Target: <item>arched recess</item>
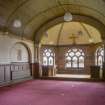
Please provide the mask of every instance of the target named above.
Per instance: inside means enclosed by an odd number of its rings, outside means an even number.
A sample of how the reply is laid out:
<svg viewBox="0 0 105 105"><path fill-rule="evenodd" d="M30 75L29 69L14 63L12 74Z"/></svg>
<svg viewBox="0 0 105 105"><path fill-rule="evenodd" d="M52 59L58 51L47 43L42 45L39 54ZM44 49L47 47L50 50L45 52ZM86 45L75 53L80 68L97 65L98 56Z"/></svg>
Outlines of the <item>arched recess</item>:
<svg viewBox="0 0 105 105"><path fill-rule="evenodd" d="M31 52L31 51L27 45L28 44L26 44L22 42L16 42L10 50L10 54L11 64L11 78L12 80L17 79L26 78L27 77L31 77L32 75L32 71L30 63L31 65L31 58L32 60L31 55L32 57Z"/></svg>
<svg viewBox="0 0 105 105"><path fill-rule="evenodd" d="M15 46L21 44L19 45L24 46L25 50L26 49L28 56L28 63L31 63L32 61L32 56L31 51L27 44L26 44L22 42L16 42L11 49L10 54L11 57L12 50Z"/></svg>
<svg viewBox="0 0 105 105"><path fill-rule="evenodd" d="M101 35L101 37L104 41L105 37L105 30L104 32L105 28L105 25L96 19L95 18L83 15L73 15L73 20L71 21L79 22L83 22L90 25L94 27L98 30L99 30L99 31ZM36 31L35 40L35 44L39 44L44 32L55 25L59 24L60 23L64 22L63 17L62 15L61 17L59 17L48 22L41 26L37 32Z"/></svg>

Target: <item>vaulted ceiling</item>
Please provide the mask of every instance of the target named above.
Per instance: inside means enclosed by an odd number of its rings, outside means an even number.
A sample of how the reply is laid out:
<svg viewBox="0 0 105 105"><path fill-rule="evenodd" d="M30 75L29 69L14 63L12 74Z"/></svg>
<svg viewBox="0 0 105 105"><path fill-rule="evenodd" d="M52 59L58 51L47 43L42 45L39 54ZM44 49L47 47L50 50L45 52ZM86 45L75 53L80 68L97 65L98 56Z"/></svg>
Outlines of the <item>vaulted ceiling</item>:
<svg viewBox="0 0 105 105"><path fill-rule="evenodd" d="M94 27L88 24L86 24L82 22L64 22L62 23L61 23L50 28L45 32L44 32L42 36L43 36L41 40L41 44L44 45L63 45L78 44L90 44L94 43L94 44L102 42L100 32Z"/></svg>
<svg viewBox="0 0 105 105"><path fill-rule="evenodd" d="M87 16L92 17L101 22L101 23L105 25L105 4L104 0L58 0L60 1L56 0L0 0L0 29L3 31L8 31L13 33L17 35L23 34L24 37L29 39L34 40L35 35L38 30L41 26L54 19L60 16L63 16L66 10L70 11L73 14L78 14ZM22 25L22 26L17 28L13 26L13 22L17 19L21 21Z"/></svg>

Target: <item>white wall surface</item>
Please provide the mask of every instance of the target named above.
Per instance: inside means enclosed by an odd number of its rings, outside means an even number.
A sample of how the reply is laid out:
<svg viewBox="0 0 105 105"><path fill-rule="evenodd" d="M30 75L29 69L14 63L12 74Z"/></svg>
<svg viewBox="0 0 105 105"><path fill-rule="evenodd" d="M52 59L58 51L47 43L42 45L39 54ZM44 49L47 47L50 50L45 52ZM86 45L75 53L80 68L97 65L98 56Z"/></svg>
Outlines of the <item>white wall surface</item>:
<svg viewBox="0 0 105 105"><path fill-rule="evenodd" d="M34 62L34 42L33 41L25 40L26 39L21 40L21 38L15 37L12 35L5 35L4 33L0 32L0 64L10 64L12 62L17 62L16 55L15 53L17 52L13 49L20 49L18 48L22 49L22 60L19 62L27 62L28 60L27 56L28 56L27 50L24 46L19 44L15 46L13 46L17 43L21 42L26 44L31 51L32 57L32 61L30 62Z"/></svg>
<svg viewBox="0 0 105 105"><path fill-rule="evenodd" d="M29 55L28 51L26 47L20 43L18 43L14 45L11 50L10 53L11 62L29 62Z"/></svg>

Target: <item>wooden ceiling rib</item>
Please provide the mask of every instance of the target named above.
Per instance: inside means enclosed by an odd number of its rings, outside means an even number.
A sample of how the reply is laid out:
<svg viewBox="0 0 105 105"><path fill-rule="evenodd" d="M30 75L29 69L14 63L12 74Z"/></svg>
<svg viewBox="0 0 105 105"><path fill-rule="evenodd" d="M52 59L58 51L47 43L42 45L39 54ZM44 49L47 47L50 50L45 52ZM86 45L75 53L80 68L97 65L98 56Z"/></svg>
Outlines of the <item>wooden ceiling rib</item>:
<svg viewBox="0 0 105 105"><path fill-rule="evenodd" d="M8 17L7 22L8 24L9 19L14 15L17 10L27 2L30 0L23 0L25 1L21 2L21 4L16 7Z"/></svg>
<svg viewBox="0 0 105 105"><path fill-rule="evenodd" d="M64 21L61 25L61 26L58 33L57 41L57 45L59 45L60 38L64 25Z"/></svg>
<svg viewBox="0 0 105 105"><path fill-rule="evenodd" d="M88 38L92 38L92 37L88 30L83 23L80 22L80 24L84 29L87 33L87 35L90 37Z"/></svg>

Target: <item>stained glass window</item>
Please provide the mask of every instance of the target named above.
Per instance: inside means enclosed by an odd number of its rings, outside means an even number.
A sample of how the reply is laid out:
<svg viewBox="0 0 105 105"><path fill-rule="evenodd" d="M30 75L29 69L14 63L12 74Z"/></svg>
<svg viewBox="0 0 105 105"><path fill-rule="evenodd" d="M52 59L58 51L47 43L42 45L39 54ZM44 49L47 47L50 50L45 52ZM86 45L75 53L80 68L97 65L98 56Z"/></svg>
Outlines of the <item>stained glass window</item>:
<svg viewBox="0 0 105 105"><path fill-rule="evenodd" d="M104 61L104 48L103 47L99 47L96 51L95 56L95 64L101 67L102 69L102 65Z"/></svg>
<svg viewBox="0 0 105 105"><path fill-rule="evenodd" d="M50 66L54 65L54 56L55 56L54 52L50 49L45 49L43 52L43 65L50 65Z"/></svg>
<svg viewBox="0 0 105 105"><path fill-rule="evenodd" d="M84 55L85 55L83 51L81 50L83 49L74 48L69 50L68 50L65 55L65 61L66 59L65 67L68 68L84 68Z"/></svg>

